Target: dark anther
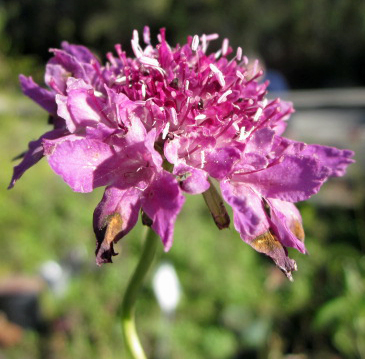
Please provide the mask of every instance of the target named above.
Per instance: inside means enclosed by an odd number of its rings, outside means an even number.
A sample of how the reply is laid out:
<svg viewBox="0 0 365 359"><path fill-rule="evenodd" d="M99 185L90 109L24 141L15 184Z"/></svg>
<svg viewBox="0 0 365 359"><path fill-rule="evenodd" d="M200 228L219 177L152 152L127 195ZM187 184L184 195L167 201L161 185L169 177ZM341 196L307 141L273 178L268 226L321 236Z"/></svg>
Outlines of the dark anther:
<svg viewBox="0 0 365 359"><path fill-rule="evenodd" d="M170 86L171 87L175 89L178 89L179 85L179 82L177 78L175 78L171 81Z"/></svg>
<svg viewBox="0 0 365 359"><path fill-rule="evenodd" d="M141 209L142 217L141 215L142 220L142 224L147 226L150 227L153 225L153 220L142 210Z"/></svg>
<svg viewBox="0 0 365 359"><path fill-rule="evenodd" d="M201 98L200 101L198 103L198 109L201 110L203 109L204 105L203 101Z"/></svg>

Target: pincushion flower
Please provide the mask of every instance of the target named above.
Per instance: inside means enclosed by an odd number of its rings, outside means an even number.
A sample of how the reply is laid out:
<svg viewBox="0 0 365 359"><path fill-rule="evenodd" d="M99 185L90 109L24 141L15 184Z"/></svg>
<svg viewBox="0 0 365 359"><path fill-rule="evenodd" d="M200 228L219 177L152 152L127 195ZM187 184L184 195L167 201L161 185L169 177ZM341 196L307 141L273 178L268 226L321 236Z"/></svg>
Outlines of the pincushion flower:
<svg viewBox="0 0 365 359"><path fill-rule="evenodd" d="M104 196L94 212L94 229L97 239L97 264L110 262L114 252L113 245L133 228L141 211L143 219L160 237L166 251L172 246L174 223L184 203L184 194L203 194L218 228L229 226L229 218L214 182L219 184L223 200L233 208L234 226L243 240L256 250L269 256L289 278L296 265L288 256L287 247L306 253L301 216L294 203L305 200L315 194L330 176L342 176L352 160L353 152L319 145L309 145L288 139L282 136L293 109L291 103L266 98L267 83L259 83L262 72L257 61L250 67L240 47L234 52L225 38L220 51L211 54L207 53L209 42L218 38L217 34L188 37L187 45L172 47L166 41L164 28L159 33L157 46L151 45L149 29L145 27L143 33L144 49L140 44L138 32L134 30L131 44L135 57L128 58L120 45L116 45L116 56L108 52L105 66L85 47L62 43L63 50L53 50L54 56L46 66L45 82L49 89L45 89L35 84L31 78L20 76L23 92L49 112L54 128L30 144L22 162L15 167L11 187L28 168L45 155L51 167L76 192L91 192L95 187L106 186Z"/></svg>

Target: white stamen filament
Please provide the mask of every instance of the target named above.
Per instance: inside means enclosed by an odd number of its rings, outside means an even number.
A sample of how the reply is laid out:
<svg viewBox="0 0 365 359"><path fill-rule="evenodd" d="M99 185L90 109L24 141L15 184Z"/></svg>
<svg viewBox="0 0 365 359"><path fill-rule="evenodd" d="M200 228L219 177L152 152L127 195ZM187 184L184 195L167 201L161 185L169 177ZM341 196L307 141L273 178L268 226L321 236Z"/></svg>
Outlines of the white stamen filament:
<svg viewBox="0 0 365 359"><path fill-rule="evenodd" d="M145 56L141 56L139 59L140 63L144 65L149 66L156 68L160 68L160 65L157 59Z"/></svg>
<svg viewBox="0 0 365 359"><path fill-rule="evenodd" d="M136 57L137 58L138 58L142 57L143 53L143 51L139 44L133 39L132 38L131 43L132 49Z"/></svg>
<svg viewBox="0 0 365 359"><path fill-rule="evenodd" d="M221 49L219 50L215 53L215 59L217 59L221 56L222 50Z"/></svg>
<svg viewBox="0 0 365 359"><path fill-rule="evenodd" d="M146 87L145 83L142 83L141 90L143 99L144 98L146 97Z"/></svg>
<svg viewBox="0 0 365 359"><path fill-rule="evenodd" d="M239 138L238 140L241 141L247 138L249 134L250 133L245 131L245 126L243 126L242 128L241 126Z"/></svg>
<svg viewBox="0 0 365 359"><path fill-rule="evenodd" d="M244 78L244 76L238 69L236 72L236 76L240 78L240 80L242 80L243 82Z"/></svg>
<svg viewBox="0 0 365 359"><path fill-rule="evenodd" d="M214 64L209 64L211 71L215 74L220 85L223 87L225 86L225 80L223 74Z"/></svg>
<svg viewBox="0 0 365 359"><path fill-rule="evenodd" d="M133 37L132 35L133 41L135 41L138 45L139 41L139 35L137 30L133 30Z"/></svg>
<svg viewBox="0 0 365 359"><path fill-rule="evenodd" d="M263 110L260 106L257 110L257 111L254 116L253 119L254 122L257 122L262 114Z"/></svg>
<svg viewBox="0 0 365 359"><path fill-rule="evenodd" d="M252 72L254 76L257 72L259 63L257 59L254 61L253 71L252 69Z"/></svg>
<svg viewBox="0 0 365 359"><path fill-rule="evenodd" d="M204 114L200 114L196 116L195 119L196 121L200 120L204 120L206 117L206 115Z"/></svg>
<svg viewBox="0 0 365 359"><path fill-rule="evenodd" d="M207 38L205 34L203 34L200 39L202 43L202 49L203 53L205 53L207 49L207 42L206 38Z"/></svg>
<svg viewBox="0 0 365 359"><path fill-rule="evenodd" d="M213 34L206 35L206 41L211 41L215 40L219 38L219 35L217 33L213 33Z"/></svg>
<svg viewBox="0 0 365 359"><path fill-rule="evenodd" d="M103 97L104 96L103 93L102 93L99 91L94 90L94 95L97 97Z"/></svg>
<svg viewBox="0 0 365 359"><path fill-rule="evenodd" d="M227 100L227 96L229 96L232 92L232 90L227 90L217 101L218 104L226 101Z"/></svg>
<svg viewBox="0 0 365 359"><path fill-rule="evenodd" d="M169 110L172 121L174 125L177 125L178 123L177 115L176 111L174 107L171 107Z"/></svg>
<svg viewBox="0 0 365 359"><path fill-rule="evenodd" d="M186 80L185 85L185 90L186 92L189 88L189 84L190 84L189 80Z"/></svg>
<svg viewBox="0 0 365 359"><path fill-rule="evenodd" d="M205 152L203 151L201 151L201 168L203 169L204 167L206 162L205 157Z"/></svg>
<svg viewBox="0 0 365 359"><path fill-rule="evenodd" d="M119 84L125 84L126 82L126 76L119 76L115 79L114 83Z"/></svg>
<svg viewBox="0 0 365 359"><path fill-rule="evenodd" d="M240 132L240 129L237 123L235 121L232 125L237 132Z"/></svg>
<svg viewBox="0 0 365 359"><path fill-rule="evenodd" d="M144 27L143 36L144 41L148 46L150 43L150 30L148 26L146 26Z"/></svg>
<svg viewBox="0 0 365 359"><path fill-rule="evenodd" d="M229 42L229 41L226 37L223 41L222 46L222 55L225 56L226 56L228 50Z"/></svg>
<svg viewBox="0 0 365 359"><path fill-rule="evenodd" d="M240 47L238 47L236 53L236 57L238 61L241 61L242 57L242 48Z"/></svg>
<svg viewBox="0 0 365 359"><path fill-rule="evenodd" d="M162 135L162 139L166 139L167 135L169 130L170 124L168 121L163 131Z"/></svg>
<svg viewBox="0 0 365 359"><path fill-rule="evenodd" d="M197 51L199 44L199 39L198 35L195 35L193 39L191 47L193 51Z"/></svg>

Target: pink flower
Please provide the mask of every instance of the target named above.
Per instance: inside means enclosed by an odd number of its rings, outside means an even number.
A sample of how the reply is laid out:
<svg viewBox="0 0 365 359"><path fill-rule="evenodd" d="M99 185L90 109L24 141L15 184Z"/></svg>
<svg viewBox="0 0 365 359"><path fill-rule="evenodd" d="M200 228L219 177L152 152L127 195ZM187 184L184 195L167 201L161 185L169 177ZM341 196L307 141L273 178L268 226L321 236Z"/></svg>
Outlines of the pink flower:
<svg viewBox="0 0 365 359"><path fill-rule="evenodd" d="M207 54L209 42L218 38L217 34L188 37L187 45L172 47L166 42L164 28L158 36L159 45L151 46L149 29L145 27L143 37L146 47L140 47L138 31L134 31L131 44L136 58L128 58L120 45L116 45L117 56L107 53L108 61L104 67L86 48L65 43L62 50L53 50L54 56L47 65L45 80L50 90L42 89L29 78L21 76L22 91L47 110L54 120L54 129L32 144L20 165L15 168L11 185L45 154L51 167L74 191L89 192L100 186L106 186L104 196L94 212L94 228L97 238L97 263L112 262L113 244L128 233L134 226L142 209L144 219L161 238L166 250L172 246L174 224L184 202L183 193L203 194L219 228L225 228L230 224L221 198L213 186L211 178L219 182L223 198L233 209L235 227L242 239L258 251L270 256L289 278L297 264L288 257L286 247L293 247L305 254L304 237L300 214L294 204L316 194L328 177L343 175L348 164L352 163L353 151L296 142L282 137L288 118L293 111L291 103L265 99L267 83L261 84L258 80L262 73L257 62L249 67L240 47L234 53L226 38L218 53Z"/></svg>

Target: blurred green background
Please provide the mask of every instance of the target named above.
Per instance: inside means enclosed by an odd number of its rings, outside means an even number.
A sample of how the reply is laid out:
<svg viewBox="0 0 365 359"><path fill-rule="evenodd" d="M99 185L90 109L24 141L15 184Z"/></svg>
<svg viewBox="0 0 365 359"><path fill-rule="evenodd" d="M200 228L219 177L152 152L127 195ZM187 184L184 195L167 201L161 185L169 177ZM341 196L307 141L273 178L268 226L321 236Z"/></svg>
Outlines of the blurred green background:
<svg viewBox="0 0 365 359"><path fill-rule="evenodd" d="M27 143L47 130L47 115L19 92L17 78L19 73L33 75L41 83L45 61L49 58L48 47L58 47L62 39L91 46L104 62L103 54L119 41L129 52L131 32L148 24L155 35L160 27L166 27L169 43L184 42L188 34L218 32L222 39L228 36L233 47L242 46L245 54L260 57L269 68L281 71L292 89L365 86L365 2L360 0L237 1L233 0L154 0L119 1L65 0L3 0L0 4L0 178L0 223L1 229L0 280L15 276L38 278L42 265L50 259L60 263L67 274L64 288L57 293L44 286L39 295L42 324L38 330L25 330L18 342L0 347L0 359L41 358L45 359L92 358L104 359L125 358L118 315L122 296L141 249L141 226L136 227L117 247L119 254L113 264L97 268L94 263L94 237L91 225L92 213L102 194L101 190L85 195L74 193L42 161L22 178L12 191L6 191L12 172L11 159L26 149ZM357 153L358 164L352 165L348 177L326 184L322 196L300 205L307 237L308 257L290 250L299 267L294 283L289 283L275 265L243 243L234 229L219 231L213 224L201 196L189 197L176 225L174 245L168 254L160 250L137 305L137 325L149 358L224 358L317 359L365 358L365 237L364 168L360 165L363 155ZM175 314L168 318L163 316L154 296L151 281L154 270L164 260L174 264L182 290L182 297ZM363 148L365 99L355 110L360 114L357 123L357 148ZM342 108L345 122L350 118ZM349 138L348 145L353 148L354 142ZM0 332L3 318L0 312Z"/></svg>

